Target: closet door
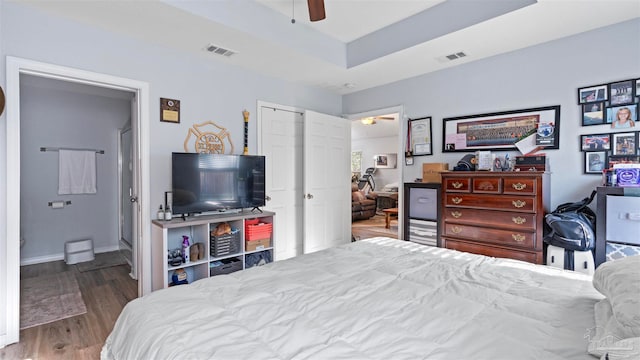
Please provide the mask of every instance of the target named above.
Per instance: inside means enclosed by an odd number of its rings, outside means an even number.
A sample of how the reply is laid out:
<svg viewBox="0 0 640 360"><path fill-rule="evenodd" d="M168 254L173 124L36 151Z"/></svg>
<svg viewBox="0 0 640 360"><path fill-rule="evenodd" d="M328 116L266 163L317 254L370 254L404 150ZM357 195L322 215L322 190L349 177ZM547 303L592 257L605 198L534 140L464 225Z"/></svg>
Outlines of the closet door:
<svg viewBox="0 0 640 360"><path fill-rule="evenodd" d="M309 253L350 242L351 216L351 190L350 176L351 124L349 120L342 118L305 110L304 147L304 225L303 253Z"/></svg>

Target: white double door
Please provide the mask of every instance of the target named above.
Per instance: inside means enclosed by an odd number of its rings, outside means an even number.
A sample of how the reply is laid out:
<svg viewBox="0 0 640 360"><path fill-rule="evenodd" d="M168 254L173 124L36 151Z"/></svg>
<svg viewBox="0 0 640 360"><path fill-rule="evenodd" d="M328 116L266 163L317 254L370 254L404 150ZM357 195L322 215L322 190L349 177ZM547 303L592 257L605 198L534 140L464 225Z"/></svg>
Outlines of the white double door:
<svg viewBox="0 0 640 360"><path fill-rule="evenodd" d="M267 174L266 189L267 198L266 209L276 212L274 231L275 247L275 259L280 260L350 242L351 227L350 160L351 145L350 130L350 120L311 111L301 111L283 106L259 103L258 130L259 153L266 156L266 170Z"/></svg>

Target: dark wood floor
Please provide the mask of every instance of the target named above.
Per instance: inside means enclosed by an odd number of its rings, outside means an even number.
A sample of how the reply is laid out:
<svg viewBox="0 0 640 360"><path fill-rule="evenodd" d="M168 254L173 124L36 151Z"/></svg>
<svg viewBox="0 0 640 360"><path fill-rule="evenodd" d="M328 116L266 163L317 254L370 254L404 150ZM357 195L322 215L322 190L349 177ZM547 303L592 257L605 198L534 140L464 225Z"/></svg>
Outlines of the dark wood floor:
<svg viewBox="0 0 640 360"><path fill-rule="evenodd" d="M47 263L25 266L21 267L21 278L32 277L57 272L66 273L70 276L75 276L88 312L81 315L26 329L20 331L20 342L0 349L0 359L99 359L102 346L113 327L117 318L125 304L137 297L137 282L129 277L130 266L126 265L117 266L80 273L75 265L66 265L63 260Z"/></svg>

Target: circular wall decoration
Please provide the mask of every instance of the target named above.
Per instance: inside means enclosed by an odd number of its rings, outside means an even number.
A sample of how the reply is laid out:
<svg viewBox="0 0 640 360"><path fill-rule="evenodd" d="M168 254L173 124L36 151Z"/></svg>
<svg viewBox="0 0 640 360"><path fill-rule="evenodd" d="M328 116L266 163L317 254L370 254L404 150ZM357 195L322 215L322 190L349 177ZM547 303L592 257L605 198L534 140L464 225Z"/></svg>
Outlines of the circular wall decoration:
<svg viewBox="0 0 640 360"><path fill-rule="evenodd" d="M0 116L1 116L4 110L5 106L5 95L3 91L2 87L0 87Z"/></svg>

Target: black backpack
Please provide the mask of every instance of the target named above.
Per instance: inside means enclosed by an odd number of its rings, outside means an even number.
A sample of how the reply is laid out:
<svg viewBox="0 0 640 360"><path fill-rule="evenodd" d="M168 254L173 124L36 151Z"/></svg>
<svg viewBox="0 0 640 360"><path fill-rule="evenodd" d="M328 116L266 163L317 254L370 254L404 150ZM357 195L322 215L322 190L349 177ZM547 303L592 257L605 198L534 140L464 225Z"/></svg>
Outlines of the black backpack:
<svg viewBox="0 0 640 360"><path fill-rule="evenodd" d="M569 250L580 251L585 251L594 249L595 245L595 228L596 214L587 206L591 203L597 192L594 190L591 195L578 202L566 203L560 205L552 212L544 216L547 227L547 234L544 238L544 242L548 244Z"/></svg>

